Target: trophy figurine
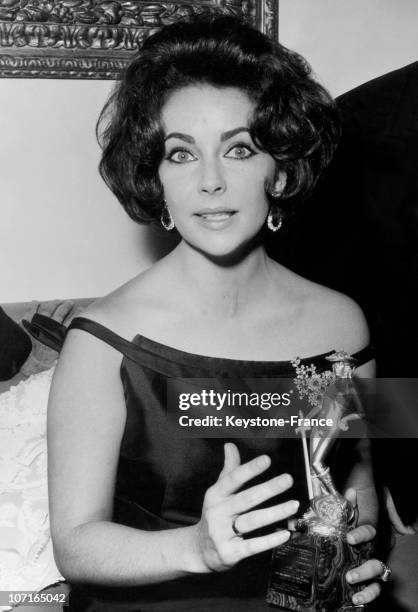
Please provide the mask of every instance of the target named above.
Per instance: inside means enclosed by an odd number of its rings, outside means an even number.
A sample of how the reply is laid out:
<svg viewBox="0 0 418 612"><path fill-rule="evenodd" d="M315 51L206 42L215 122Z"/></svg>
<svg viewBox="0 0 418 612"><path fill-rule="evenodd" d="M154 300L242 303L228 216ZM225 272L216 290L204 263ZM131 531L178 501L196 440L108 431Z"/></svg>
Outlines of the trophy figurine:
<svg viewBox="0 0 418 612"><path fill-rule="evenodd" d="M302 423L327 419L330 427L302 425L296 430L301 433L310 504L308 509L296 523L296 528L288 542L273 551L267 601L270 605L289 610L309 612L345 612L357 610L365 606L352 604L352 596L360 587L347 584L345 577L348 570L362 563L366 556L367 546L355 547L346 542L346 533L356 525L357 511L337 490L325 461L341 430L347 430L349 421L362 418L362 409L352 378L354 359L345 351L338 351L326 358L332 363L333 375L321 401L316 401L314 406L305 417L300 413ZM311 429L309 452L306 436L306 429Z"/></svg>

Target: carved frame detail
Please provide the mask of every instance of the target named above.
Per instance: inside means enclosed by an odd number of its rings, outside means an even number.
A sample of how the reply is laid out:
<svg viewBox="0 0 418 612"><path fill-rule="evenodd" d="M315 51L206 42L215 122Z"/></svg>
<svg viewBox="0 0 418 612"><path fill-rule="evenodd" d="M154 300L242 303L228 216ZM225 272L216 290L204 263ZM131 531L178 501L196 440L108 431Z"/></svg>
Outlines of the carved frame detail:
<svg viewBox="0 0 418 612"><path fill-rule="evenodd" d="M161 26L194 14L215 11L242 16L271 38L278 39L278 0L184 0L160 2L100 0L0 0L0 77L25 78L117 79L130 58L149 35Z"/></svg>

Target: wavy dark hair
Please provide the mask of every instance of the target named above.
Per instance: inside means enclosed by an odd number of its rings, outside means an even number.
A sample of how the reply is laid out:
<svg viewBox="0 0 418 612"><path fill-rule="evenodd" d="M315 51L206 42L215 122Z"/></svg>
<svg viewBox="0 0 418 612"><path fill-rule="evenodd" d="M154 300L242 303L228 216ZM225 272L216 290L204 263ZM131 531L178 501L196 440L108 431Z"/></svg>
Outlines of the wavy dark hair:
<svg viewBox="0 0 418 612"><path fill-rule="evenodd" d="M101 175L132 219L142 224L160 219L164 198L163 187L159 179L158 170L164 155L164 135L160 118L163 105L173 91L192 84L208 84L218 87L234 87L244 91L256 105L249 129L255 145L276 159L277 167L287 172L287 183L281 198L281 205L302 199L310 193L321 173L331 159L339 137L339 122L337 110L328 92L311 77L311 68L304 59L235 17L219 16L200 17L188 22L180 22L164 27L147 39L137 56L132 60L102 111L97 126L97 136L103 150L99 168Z"/></svg>

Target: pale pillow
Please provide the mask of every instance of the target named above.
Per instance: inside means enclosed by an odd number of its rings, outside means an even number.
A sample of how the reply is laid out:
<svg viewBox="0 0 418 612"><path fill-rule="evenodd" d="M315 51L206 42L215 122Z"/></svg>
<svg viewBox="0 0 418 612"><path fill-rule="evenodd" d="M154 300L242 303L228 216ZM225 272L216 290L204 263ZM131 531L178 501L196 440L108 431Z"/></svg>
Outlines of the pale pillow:
<svg viewBox="0 0 418 612"><path fill-rule="evenodd" d="M54 562L49 525L47 475L46 419L48 395L55 366L48 370L34 375L0 395L0 591L9 590L38 591L63 579Z"/></svg>

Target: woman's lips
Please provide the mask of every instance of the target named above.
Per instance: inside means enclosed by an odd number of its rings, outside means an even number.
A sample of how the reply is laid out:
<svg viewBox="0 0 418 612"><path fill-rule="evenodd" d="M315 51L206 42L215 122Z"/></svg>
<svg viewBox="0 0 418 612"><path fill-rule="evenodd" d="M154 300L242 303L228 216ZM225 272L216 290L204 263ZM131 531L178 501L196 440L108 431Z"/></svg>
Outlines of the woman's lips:
<svg viewBox="0 0 418 612"><path fill-rule="evenodd" d="M205 210L195 214L203 225L212 229L220 229L225 227L231 223L232 218L237 212L232 210L227 210L207 211Z"/></svg>

